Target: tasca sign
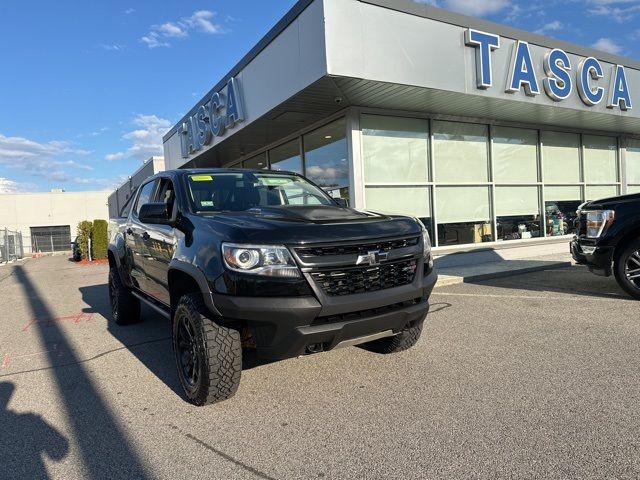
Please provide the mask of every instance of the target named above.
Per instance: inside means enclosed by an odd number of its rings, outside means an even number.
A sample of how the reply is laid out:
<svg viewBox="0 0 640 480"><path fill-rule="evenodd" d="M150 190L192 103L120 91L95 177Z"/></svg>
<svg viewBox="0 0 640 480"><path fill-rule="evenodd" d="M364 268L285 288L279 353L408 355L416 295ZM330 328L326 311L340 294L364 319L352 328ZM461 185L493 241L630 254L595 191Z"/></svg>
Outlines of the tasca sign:
<svg viewBox="0 0 640 480"><path fill-rule="evenodd" d="M557 102L567 99L576 91L586 106L595 106L605 101L608 108L618 108L624 111L632 109L632 102L624 65L612 65L608 85L604 84L604 72L602 64L594 57L583 58L574 66L567 53L560 49L550 49L544 54L543 65L534 65L528 42L517 40L512 49L505 88L506 93L515 93L522 90L528 96L540 96L542 88L548 97ZM492 52L500 48L500 36L468 28L465 33L465 44L475 49L477 88L482 89L493 88Z"/></svg>
<svg viewBox="0 0 640 480"><path fill-rule="evenodd" d="M225 131L234 128L237 122L241 122L245 119L241 93L238 81L233 76L222 91L213 93L210 97L196 107L194 114L186 118L178 127L177 132L180 137L182 158L186 158L212 143L216 137L224 135Z"/></svg>

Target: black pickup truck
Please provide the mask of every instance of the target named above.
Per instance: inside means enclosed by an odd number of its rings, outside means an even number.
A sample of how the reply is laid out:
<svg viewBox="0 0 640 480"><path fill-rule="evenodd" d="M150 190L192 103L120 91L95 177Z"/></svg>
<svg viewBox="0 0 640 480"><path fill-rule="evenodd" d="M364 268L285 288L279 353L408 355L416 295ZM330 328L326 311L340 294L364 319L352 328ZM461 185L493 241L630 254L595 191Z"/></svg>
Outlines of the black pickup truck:
<svg viewBox="0 0 640 480"><path fill-rule="evenodd" d="M419 219L356 211L298 174L278 171L230 169L195 169L163 172L145 180L118 219L110 223L109 265L109 294L115 323L125 324L139 320L141 301L171 321L174 351L180 380L188 399L199 406L228 398L236 392L241 377L243 348L255 348L260 356L269 359L281 359L359 344L380 354L406 350L418 341L429 306L428 300L437 278L433 268L429 235Z"/></svg>
<svg viewBox="0 0 640 480"><path fill-rule="evenodd" d="M640 299L640 194L632 194L593 201L582 205L578 211L576 225L578 232L570 244L570 250L575 261L580 264L587 265L592 272L604 276L609 276L613 274L621 287L634 298Z"/></svg>

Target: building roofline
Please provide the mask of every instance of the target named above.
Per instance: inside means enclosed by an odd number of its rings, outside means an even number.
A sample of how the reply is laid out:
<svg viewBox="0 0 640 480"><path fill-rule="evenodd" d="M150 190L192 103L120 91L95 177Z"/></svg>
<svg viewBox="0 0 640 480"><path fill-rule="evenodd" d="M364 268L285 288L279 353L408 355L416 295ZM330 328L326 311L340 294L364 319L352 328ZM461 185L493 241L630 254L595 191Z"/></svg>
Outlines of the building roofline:
<svg viewBox="0 0 640 480"><path fill-rule="evenodd" d="M467 27L492 33L505 37L518 40L523 40L533 44L551 48L559 48L567 52L586 57L591 56L610 63L623 65L640 71L640 61L627 57L616 55L599 50L520 29L474 17L452 12L411 0L357 0L361 2L433 20L458 26Z"/></svg>
<svg viewBox="0 0 640 480"><path fill-rule="evenodd" d="M194 114L196 109L195 106L199 106L204 100L210 97L213 93L218 92L226 85L230 78L236 76L253 60L292 23L296 20L305 9L316 0L299 0L262 38L232 69L191 108L188 113L183 116L180 121ZM165 142L177 131L177 123L163 137L163 142Z"/></svg>

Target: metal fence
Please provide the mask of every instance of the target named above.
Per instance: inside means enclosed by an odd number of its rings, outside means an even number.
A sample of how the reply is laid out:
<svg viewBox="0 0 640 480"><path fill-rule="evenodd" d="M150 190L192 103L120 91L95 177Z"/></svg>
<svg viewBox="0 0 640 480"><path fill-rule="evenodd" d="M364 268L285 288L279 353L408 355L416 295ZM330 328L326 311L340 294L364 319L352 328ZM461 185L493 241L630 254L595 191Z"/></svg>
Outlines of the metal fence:
<svg viewBox="0 0 640 480"><path fill-rule="evenodd" d="M14 260L20 259L24 257L24 246L21 232L17 232L11 231L5 228L6 229L0 229L0 263L5 263Z"/></svg>

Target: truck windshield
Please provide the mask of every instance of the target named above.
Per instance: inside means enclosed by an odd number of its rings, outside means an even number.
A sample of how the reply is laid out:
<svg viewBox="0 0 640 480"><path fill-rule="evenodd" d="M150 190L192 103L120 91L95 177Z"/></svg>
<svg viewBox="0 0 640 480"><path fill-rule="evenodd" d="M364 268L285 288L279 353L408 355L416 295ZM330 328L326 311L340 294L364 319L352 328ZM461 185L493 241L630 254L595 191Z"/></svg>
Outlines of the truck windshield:
<svg viewBox="0 0 640 480"><path fill-rule="evenodd" d="M302 205L335 205L329 196L323 191L302 178L291 174L244 172L213 172L193 174L188 176L189 191L197 213L228 211L244 211L256 207Z"/></svg>

